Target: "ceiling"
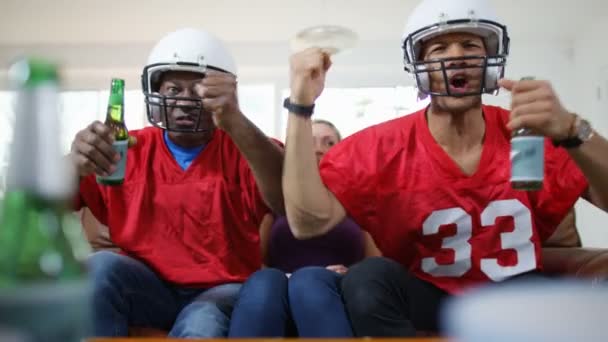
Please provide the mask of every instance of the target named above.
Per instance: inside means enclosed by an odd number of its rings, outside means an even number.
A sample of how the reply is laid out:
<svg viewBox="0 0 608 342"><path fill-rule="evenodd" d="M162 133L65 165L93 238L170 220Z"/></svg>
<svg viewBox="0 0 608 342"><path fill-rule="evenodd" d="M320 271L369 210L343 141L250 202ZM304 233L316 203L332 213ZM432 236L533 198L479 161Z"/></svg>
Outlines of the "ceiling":
<svg viewBox="0 0 608 342"><path fill-rule="evenodd" d="M225 40L235 42L269 42L286 41L298 30L306 26L323 23L340 24L353 28L365 40L392 40L399 39L405 19L418 1L414 0L192 0L167 1L163 0L128 0L116 1L80 0L1 0L0 5L0 46L40 44L92 44L153 42L166 32L185 26L196 26L205 28L219 35ZM556 37L575 38L588 23L597 20L605 20L608 16L608 2L604 0L580 0L576 1L554 0L493 0L498 12L509 27L513 36Z"/></svg>
<svg viewBox="0 0 608 342"><path fill-rule="evenodd" d="M0 89L5 88L6 67L16 57L23 54L43 55L58 61L63 65L74 87L96 87L105 82L109 73L122 75L131 80L129 84L135 84L152 44L166 33L181 27L200 27L215 33L228 43L239 65L239 76L252 81L259 79L266 80L269 74L286 76L285 69L289 52L288 41L299 29L318 24L339 24L355 29L361 39L355 50L344 56L338 65L343 68L343 75L367 79L367 70L385 70L384 78L395 77L393 71L401 69L400 38L406 18L419 0L164 0L52 0L0 0ZM566 48L592 28L594 22L608 20L608 0L580 0L576 1L554 0L489 0L495 4L515 43L534 44L539 41L557 41Z"/></svg>

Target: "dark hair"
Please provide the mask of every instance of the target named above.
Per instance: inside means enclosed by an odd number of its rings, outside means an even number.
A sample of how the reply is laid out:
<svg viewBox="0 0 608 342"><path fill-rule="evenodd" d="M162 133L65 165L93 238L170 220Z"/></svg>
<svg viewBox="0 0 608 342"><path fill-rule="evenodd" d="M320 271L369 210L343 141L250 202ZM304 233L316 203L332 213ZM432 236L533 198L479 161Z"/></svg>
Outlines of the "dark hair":
<svg viewBox="0 0 608 342"><path fill-rule="evenodd" d="M312 124L323 124L329 127L335 132L337 137L338 137L338 141L341 141L342 139L341 135L339 131L335 126L334 124L326 120L320 119L314 119L312 122Z"/></svg>

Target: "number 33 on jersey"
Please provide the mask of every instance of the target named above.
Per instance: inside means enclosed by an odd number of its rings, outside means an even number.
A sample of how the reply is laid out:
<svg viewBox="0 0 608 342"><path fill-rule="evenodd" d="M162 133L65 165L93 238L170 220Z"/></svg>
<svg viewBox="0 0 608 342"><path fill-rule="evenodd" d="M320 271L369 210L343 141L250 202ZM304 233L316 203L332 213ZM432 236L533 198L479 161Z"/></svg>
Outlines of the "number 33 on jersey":
<svg viewBox="0 0 608 342"><path fill-rule="evenodd" d="M532 241L533 231L530 210L517 199L501 200L492 202L481 214L481 229L495 229L496 220L500 217L513 219L513 231L500 233L500 247L504 250L512 250L514 253L512 265L501 265L497 258L481 258L479 262L481 271L490 279L494 281L500 281L508 277L536 269L537 265L535 247ZM436 257L426 257L421 260L421 267L422 271L437 277L442 276L461 277L470 270L472 266L473 249L485 247L473 245L475 241L471 241L473 224L472 217L461 208L451 208L433 212L423 223L423 235L428 236L437 234L441 226L454 224L456 228L455 236L443 238L441 249L453 252L454 263L439 264Z"/></svg>
<svg viewBox="0 0 608 342"><path fill-rule="evenodd" d="M510 112L497 107L482 106L486 127L482 152L477 170L472 174L465 174L434 139L428 128L424 110L366 129L347 138L328 152L320 165L322 179L357 223L369 232L384 255L400 263L418 277L450 293L456 293L471 286L491 281L500 281L519 274L542 268L541 243L548 238L586 188L587 183L583 175L564 149L555 148L549 141L545 141L545 172L543 189L535 192L515 191L510 184L510 170L511 132L505 128Z"/></svg>

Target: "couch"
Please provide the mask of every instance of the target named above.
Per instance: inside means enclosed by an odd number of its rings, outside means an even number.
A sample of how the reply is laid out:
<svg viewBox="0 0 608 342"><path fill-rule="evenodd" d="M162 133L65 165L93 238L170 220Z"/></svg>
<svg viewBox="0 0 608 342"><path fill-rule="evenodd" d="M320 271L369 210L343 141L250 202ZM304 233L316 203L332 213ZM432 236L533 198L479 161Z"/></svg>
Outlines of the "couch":
<svg viewBox="0 0 608 342"><path fill-rule="evenodd" d="M574 210L572 210L558 227L552 237L544 243L542 252L543 270L546 274L554 276L570 276L587 279L592 283L598 283L608 279L608 249L588 248L581 247L581 240L576 225L576 219ZM86 207L80 213L81 220L86 236L94 251L103 250L119 250L111 241L107 227L99 223ZM167 332L159 330L147 328L131 327L130 336L140 336L151 337L166 336Z"/></svg>

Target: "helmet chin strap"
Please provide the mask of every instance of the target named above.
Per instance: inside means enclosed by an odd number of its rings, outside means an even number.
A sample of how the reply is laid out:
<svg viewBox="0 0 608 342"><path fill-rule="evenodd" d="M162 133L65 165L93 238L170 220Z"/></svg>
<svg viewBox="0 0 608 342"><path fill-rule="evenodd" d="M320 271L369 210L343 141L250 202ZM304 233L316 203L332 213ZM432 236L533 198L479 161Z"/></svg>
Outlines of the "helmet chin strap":
<svg viewBox="0 0 608 342"><path fill-rule="evenodd" d="M418 89L417 98L417 101L422 101L428 98L430 96L426 93L425 93ZM416 87L418 88L418 86Z"/></svg>

